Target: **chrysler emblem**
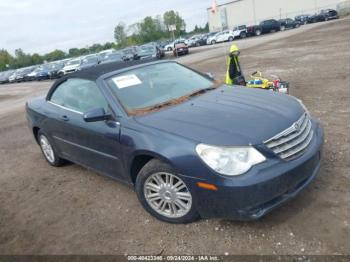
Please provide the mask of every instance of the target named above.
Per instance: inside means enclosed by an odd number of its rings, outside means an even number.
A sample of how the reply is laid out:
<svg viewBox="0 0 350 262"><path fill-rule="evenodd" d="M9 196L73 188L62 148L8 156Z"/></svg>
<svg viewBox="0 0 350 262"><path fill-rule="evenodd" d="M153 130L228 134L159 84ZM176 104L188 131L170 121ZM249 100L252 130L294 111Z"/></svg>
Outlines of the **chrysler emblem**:
<svg viewBox="0 0 350 262"><path fill-rule="evenodd" d="M297 131L301 130L300 129L300 125L297 123L294 124L294 129Z"/></svg>

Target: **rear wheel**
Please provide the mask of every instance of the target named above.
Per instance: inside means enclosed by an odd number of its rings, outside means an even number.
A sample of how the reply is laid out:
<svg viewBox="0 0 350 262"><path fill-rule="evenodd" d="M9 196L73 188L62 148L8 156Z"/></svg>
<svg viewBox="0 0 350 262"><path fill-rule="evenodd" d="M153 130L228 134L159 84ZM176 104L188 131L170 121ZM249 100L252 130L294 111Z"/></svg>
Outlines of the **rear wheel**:
<svg viewBox="0 0 350 262"><path fill-rule="evenodd" d="M283 25L281 26L280 27L280 31L285 31L285 29L286 29L284 25Z"/></svg>
<svg viewBox="0 0 350 262"><path fill-rule="evenodd" d="M216 42L217 41L213 40L211 42L212 45L216 44Z"/></svg>
<svg viewBox="0 0 350 262"><path fill-rule="evenodd" d="M241 38L243 39L247 37L247 34L245 32L241 32L240 37Z"/></svg>
<svg viewBox="0 0 350 262"><path fill-rule="evenodd" d="M173 50L170 46L169 48L168 46L167 51L172 51Z"/></svg>
<svg viewBox="0 0 350 262"><path fill-rule="evenodd" d="M171 223L189 223L198 219L199 217L194 204L193 197L186 182L180 178L172 168L167 164L159 160L155 159L147 163L141 170L136 179L136 190L139 200L143 206L150 214L163 221Z"/></svg>
<svg viewBox="0 0 350 262"><path fill-rule="evenodd" d="M50 165L58 167L64 164L64 160L59 157L58 156L54 147L45 134L41 131L39 131L38 134L38 141L43 154L45 158Z"/></svg>
<svg viewBox="0 0 350 262"><path fill-rule="evenodd" d="M229 37L228 40L229 41L231 42L235 39L233 37Z"/></svg>
<svg viewBox="0 0 350 262"><path fill-rule="evenodd" d="M260 36L261 34L261 30L256 30L255 33L256 36Z"/></svg>

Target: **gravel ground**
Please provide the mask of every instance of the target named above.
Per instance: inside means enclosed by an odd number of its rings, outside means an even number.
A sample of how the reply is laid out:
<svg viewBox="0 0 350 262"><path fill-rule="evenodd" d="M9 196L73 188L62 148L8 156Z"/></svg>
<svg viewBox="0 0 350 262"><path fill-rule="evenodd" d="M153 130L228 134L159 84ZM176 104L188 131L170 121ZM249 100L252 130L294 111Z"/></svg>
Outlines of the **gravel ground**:
<svg viewBox="0 0 350 262"><path fill-rule="evenodd" d="M46 92L51 82L13 84L0 87L0 228L0 254L7 254L224 254L350 254L350 134L350 87L350 19L344 19L251 39L236 41L242 50L241 62L246 74L259 69L268 74L276 74L291 82L291 93L303 100L313 115L322 121L326 134L323 161L319 175L313 183L295 199L257 222L239 222L217 219L200 221L186 225L172 225L160 222L146 213L138 202L135 193L127 187L76 165L70 165L60 168L49 167L42 156L27 127L24 114L24 102L29 98ZM222 79L225 72L225 54L229 45L223 44L194 50L191 55L178 59L184 63L205 72L211 72Z"/></svg>

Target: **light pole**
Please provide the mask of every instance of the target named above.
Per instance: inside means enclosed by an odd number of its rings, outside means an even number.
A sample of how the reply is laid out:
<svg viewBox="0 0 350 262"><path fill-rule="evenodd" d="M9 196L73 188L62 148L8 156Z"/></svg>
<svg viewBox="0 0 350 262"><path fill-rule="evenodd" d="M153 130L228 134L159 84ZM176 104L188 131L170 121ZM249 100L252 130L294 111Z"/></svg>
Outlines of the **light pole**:
<svg viewBox="0 0 350 262"><path fill-rule="evenodd" d="M254 24L257 24L256 13L255 0L252 0L253 8L253 14L254 20Z"/></svg>
<svg viewBox="0 0 350 262"><path fill-rule="evenodd" d="M318 4L317 0L314 0L315 6L315 11L317 14Z"/></svg>

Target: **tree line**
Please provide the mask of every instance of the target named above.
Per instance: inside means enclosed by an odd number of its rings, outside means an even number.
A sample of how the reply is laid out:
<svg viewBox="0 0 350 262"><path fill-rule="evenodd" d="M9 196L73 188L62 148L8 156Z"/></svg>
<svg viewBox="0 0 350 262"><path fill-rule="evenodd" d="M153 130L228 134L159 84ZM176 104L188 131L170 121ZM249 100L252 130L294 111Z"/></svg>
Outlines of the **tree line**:
<svg viewBox="0 0 350 262"><path fill-rule="evenodd" d="M209 28L208 23L203 28L196 25L193 31L186 33L186 25L185 21L178 12L171 10L155 17L148 16L139 22L128 26L123 23L119 23L114 30L114 36L115 42L108 42L104 44L96 44L83 48L72 48L65 52L61 50L55 50L44 55L41 55L37 53L31 54L27 54L21 49L17 49L13 55L4 49L0 49L0 71L4 71L10 69L15 69L44 63L54 61L96 53L112 48L119 49L127 47L127 46L140 45L145 43L159 41L176 37L208 32Z"/></svg>

